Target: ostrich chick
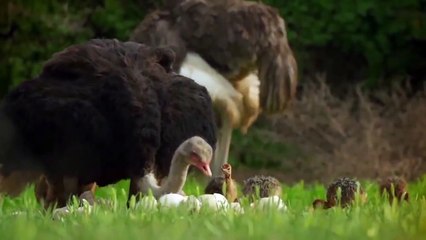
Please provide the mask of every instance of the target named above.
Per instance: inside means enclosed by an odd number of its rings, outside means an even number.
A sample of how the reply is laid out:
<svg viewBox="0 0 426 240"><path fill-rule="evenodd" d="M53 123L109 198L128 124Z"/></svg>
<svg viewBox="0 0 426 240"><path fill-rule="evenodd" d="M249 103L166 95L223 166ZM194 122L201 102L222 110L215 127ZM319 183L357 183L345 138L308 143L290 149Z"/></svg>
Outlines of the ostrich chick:
<svg viewBox="0 0 426 240"><path fill-rule="evenodd" d="M232 178L232 168L230 164L226 163L222 165L222 172L223 170L225 180L226 188L226 195L225 195L229 202L235 202L237 199L237 192L236 185L233 179Z"/></svg>
<svg viewBox="0 0 426 240"><path fill-rule="evenodd" d="M208 184L205 189L205 193L207 194L211 194L218 193L226 196L227 200L232 203L238 201L237 196L237 190L235 181L232 178L232 168L230 164L226 163L222 165L221 169L223 173L224 176L220 176L214 177L212 179ZM224 192L223 188L225 184L225 190Z"/></svg>
<svg viewBox="0 0 426 240"><path fill-rule="evenodd" d="M281 185L279 181L275 178L270 176L256 176L248 178L244 181L243 192L244 195L249 197L250 201L254 201L255 197L265 198L273 196L280 196L282 191ZM258 195L257 193L258 190Z"/></svg>
<svg viewBox="0 0 426 240"><path fill-rule="evenodd" d="M337 179L328 186L327 191L327 199L326 201L319 199L314 200L313 205L314 208L320 208L327 209L336 206L340 200L340 206L343 208L350 206L354 202L356 194L358 190L361 196L361 201L365 203L367 195L361 187L358 181L344 177ZM338 200L338 188L341 192L341 196Z"/></svg>
<svg viewBox="0 0 426 240"><path fill-rule="evenodd" d="M407 182L401 177L396 176L392 176L382 180L379 184L379 186L380 192L383 196L386 192L389 198L390 203L392 203L395 196L399 202L403 201L401 200L409 201L409 194L407 188Z"/></svg>

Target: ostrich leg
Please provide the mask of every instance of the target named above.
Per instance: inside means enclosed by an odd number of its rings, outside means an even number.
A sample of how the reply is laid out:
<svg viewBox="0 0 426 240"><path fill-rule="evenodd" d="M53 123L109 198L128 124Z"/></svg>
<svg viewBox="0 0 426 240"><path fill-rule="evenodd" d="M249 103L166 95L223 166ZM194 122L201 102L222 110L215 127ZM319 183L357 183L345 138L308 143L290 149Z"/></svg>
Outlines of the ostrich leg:
<svg viewBox="0 0 426 240"><path fill-rule="evenodd" d="M138 176L134 177L133 177L130 179L129 190L127 206L129 207L131 197L134 196L135 196L137 202L141 196L140 197L142 187L141 186L142 181L142 177Z"/></svg>
<svg viewBox="0 0 426 240"><path fill-rule="evenodd" d="M150 147L146 146L145 153L146 159L142 167L141 171L136 171L130 179L129 190L127 205L129 208L130 204L131 196L135 196L137 202L141 198L142 194L142 180L144 176L150 173L154 170L155 159L155 155L157 148L155 147Z"/></svg>
<svg viewBox="0 0 426 240"><path fill-rule="evenodd" d="M212 165L212 171L213 177L222 175L221 166L228 161L228 156L232 133L233 128L241 121L241 112L243 105L243 95L234 88L231 82L213 68L199 55L196 53L192 52L187 54L179 72L182 75L192 79L200 85L206 87L213 102L217 116L221 116L221 126L218 132L218 143L216 148ZM247 90L246 84L239 88L244 88L244 86Z"/></svg>
<svg viewBox="0 0 426 240"><path fill-rule="evenodd" d="M232 135L232 131L233 129L231 121L227 115L228 114L223 114L222 121L222 125L220 129L219 128L218 139L218 143L215 152L212 172L213 170L213 177L220 176L223 174L222 169L221 169L223 164L228 162L228 157L229 151Z"/></svg>

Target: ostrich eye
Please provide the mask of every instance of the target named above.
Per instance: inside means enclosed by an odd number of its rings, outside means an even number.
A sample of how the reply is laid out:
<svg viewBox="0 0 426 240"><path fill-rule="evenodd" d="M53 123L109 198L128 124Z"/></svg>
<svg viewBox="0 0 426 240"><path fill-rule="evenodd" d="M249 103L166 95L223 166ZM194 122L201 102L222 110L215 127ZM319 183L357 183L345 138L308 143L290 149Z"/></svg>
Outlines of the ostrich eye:
<svg viewBox="0 0 426 240"><path fill-rule="evenodd" d="M199 155L195 150L191 150L190 153L191 156L194 157L199 158Z"/></svg>

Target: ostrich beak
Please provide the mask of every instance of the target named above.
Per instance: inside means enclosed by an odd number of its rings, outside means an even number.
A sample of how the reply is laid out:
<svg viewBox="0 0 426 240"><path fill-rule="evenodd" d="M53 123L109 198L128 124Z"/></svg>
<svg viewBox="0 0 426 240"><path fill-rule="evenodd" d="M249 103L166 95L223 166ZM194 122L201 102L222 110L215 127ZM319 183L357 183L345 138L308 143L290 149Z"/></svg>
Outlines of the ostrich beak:
<svg viewBox="0 0 426 240"><path fill-rule="evenodd" d="M193 152L192 152L190 157L191 161L191 164L195 166L197 168L205 175L211 177L212 175L212 173L209 165L210 165L211 160L202 160L202 159L197 153Z"/></svg>
<svg viewBox="0 0 426 240"><path fill-rule="evenodd" d="M209 165L210 164L201 162L195 165L204 175L211 177L212 175L212 173Z"/></svg>

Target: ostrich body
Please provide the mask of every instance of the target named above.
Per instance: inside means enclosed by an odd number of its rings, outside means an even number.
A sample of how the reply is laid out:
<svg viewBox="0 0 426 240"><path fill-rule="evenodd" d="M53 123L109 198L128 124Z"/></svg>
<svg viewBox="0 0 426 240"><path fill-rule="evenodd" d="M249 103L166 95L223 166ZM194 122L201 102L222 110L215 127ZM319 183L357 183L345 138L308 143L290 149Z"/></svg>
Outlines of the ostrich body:
<svg viewBox="0 0 426 240"><path fill-rule="evenodd" d="M258 197L262 198L266 198L274 196L281 196L282 191L281 184L276 178L269 176L254 176L247 179L243 182L243 194L248 197L251 201L255 201L253 200ZM259 196L256 195L258 194Z"/></svg>
<svg viewBox="0 0 426 240"><path fill-rule="evenodd" d="M358 181L349 178L343 177L344 178L339 178L334 181L328 186L327 191L327 199L326 201L319 199L314 200L313 205L314 208L322 208L326 209L331 208L338 205L344 208L351 206L355 200L356 195L358 191L361 196L361 201L366 201L367 195L361 187ZM339 188L341 192L341 196L339 199L338 192Z"/></svg>
<svg viewBox="0 0 426 240"><path fill-rule="evenodd" d="M399 203L400 202L404 200L408 202L409 200L409 195L407 187L407 182L403 178L395 176L393 176L382 180L379 184L379 189L381 194L383 195L386 193L389 199L389 202L392 203L394 199L395 197Z"/></svg>
<svg viewBox="0 0 426 240"><path fill-rule="evenodd" d="M149 47L142 44L106 39L94 39L82 44L74 45L54 55L45 65L42 72L38 77L24 82L6 96L2 104L0 114L1 132L9 131L1 136L0 163L0 176L7 180L14 172L39 171L47 178L38 182L39 199L43 199L49 204L57 201L58 206L64 206L70 195L92 190L94 185L103 186L125 179L130 179L129 197L140 193L140 182L143 176L153 171L160 176L167 176L174 149L191 136L200 136L213 146L216 142L216 130L214 113L211 99L206 89L188 78L175 74L171 69L174 59L174 54L170 49ZM2 181L0 186L9 183Z"/></svg>
<svg viewBox="0 0 426 240"><path fill-rule="evenodd" d="M151 12L134 31L130 39L139 42L154 46L170 46L176 53L177 57L173 68L181 74L190 77L200 84L206 87L212 98L214 106L219 118L219 124L218 143L213 162L213 176L221 175L220 167L227 162L232 130L239 127L245 133L256 119L260 112L275 113L285 110L289 102L295 94L297 82L297 65L291 49L288 43L284 20L279 15L276 10L261 3L238 0L167 0L164 8Z"/></svg>
<svg viewBox="0 0 426 240"><path fill-rule="evenodd" d="M141 185L142 193L146 194L151 190L155 198L158 198L165 194L172 193L178 193L182 192L190 165L196 166L199 169L207 176L211 176L211 171L209 166L213 153L212 147L203 139L201 137L195 136L183 142L176 150L171 162L169 174L166 180L159 186L155 177L154 173L147 174L141 181Z"/></svg>

